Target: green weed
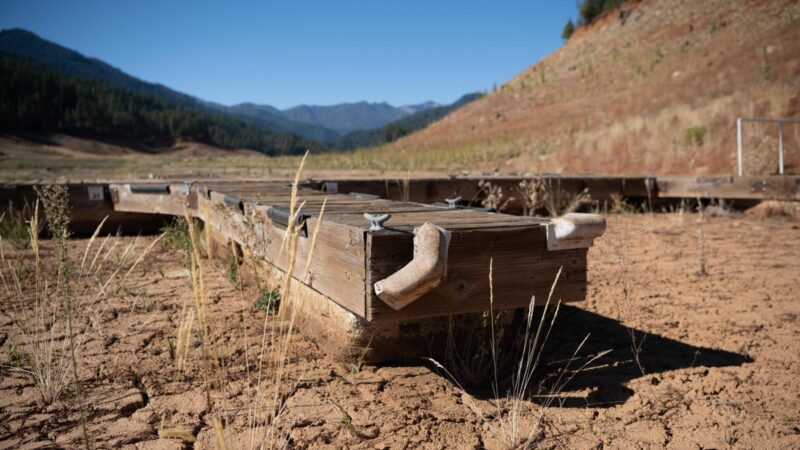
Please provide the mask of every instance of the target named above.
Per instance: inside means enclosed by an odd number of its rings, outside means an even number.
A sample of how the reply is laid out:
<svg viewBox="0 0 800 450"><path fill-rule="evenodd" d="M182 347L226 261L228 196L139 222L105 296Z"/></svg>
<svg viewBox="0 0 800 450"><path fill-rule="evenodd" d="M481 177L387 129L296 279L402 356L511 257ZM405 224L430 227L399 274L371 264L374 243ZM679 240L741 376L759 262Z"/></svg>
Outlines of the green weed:
<svg viewBox="0 0 800 450"><path fill-rule="evenodd" d="M684 135L684 140L687 145L693 145L702 146L704 142L707 132L707 128L703 126L693 126L686 129Z"/></svg>
<svg viewBox="0 0 800 450"><path fill-rule="evenodd" d="M279 287L271 290L262 292L260 296L256 301L254 305L254 310L262 310L269 314L275 315L279 311L281 299L280 289Z"/></svg>

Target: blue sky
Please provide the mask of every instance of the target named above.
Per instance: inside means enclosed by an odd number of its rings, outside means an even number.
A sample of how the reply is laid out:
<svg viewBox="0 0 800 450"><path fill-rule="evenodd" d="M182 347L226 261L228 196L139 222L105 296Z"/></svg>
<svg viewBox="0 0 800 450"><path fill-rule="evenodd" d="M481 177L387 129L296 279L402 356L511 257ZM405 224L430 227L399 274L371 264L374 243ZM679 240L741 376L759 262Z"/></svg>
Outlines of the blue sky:
<svg viewBox="0 0 800 450"><path fill-rule="evenodd" d="M211 101L227 104L249 101L285 108L299 104L328 104L357 101L385 101L397 105L433 100L446 104L465 93L490 89L494 82L500 84L562 45L560 34L566 19L576 16L575 0L481 1L309 1L299 0L236 2L174 1L80 1L0 0L0 28L25 27L44 38L105 61L133 75Z"/></svg>

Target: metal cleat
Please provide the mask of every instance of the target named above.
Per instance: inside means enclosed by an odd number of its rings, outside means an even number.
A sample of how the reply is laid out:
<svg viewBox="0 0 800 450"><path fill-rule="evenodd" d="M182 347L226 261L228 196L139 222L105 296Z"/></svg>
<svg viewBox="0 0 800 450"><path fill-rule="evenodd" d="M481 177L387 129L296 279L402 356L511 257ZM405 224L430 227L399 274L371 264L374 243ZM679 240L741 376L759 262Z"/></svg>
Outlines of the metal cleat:
<svg viewBox="0 0 800 450"><path fill-rule="evenodd" d="M387 214L375 215L368 213L364 213L363 215L370 223L369 231L379 231L384 230L383 223L387 221L391 216L391 214Z"/></svg>
<svg viewBox="0 0 800 450"><path fill-rule="evenodd" d="M454 198L445 198L445 200L449 208L456 208L458 207L457 203L462 200L462 196L458 196Z"/></svg>

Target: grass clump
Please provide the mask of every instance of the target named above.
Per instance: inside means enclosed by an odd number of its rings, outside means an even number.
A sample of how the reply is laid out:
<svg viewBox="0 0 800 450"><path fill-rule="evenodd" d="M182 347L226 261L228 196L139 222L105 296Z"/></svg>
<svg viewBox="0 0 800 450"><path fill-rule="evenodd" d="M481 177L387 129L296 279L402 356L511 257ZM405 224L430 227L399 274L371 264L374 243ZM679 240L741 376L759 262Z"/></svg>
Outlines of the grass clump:
<svg viewBox="0 0 800 450"><path fill-rule="evenodd" d="M107 238L98 246L94 245L106 219L102 220L80 255L74 255L70 247L70 213L68 189L65 185L48 185L36 187L38 199L34 204L26 224L29 250L7 257L4 247L7 241L0 235L0 279L6 300L0 313L9 317L14 325L14 332L10 337L12 352L12 369L28 375L40 395L40 404L44 406L54 404L68 394L73 395L72 403L77 405L81 413L80 426L85 448L92 448L86 425L88 418L85 414L83 388L80 377L80 362L85 341L95 337L91 331L100 332L101 316L108 306L108 298L128 290L124 287L128 277L144 258L152 246L141 252L134 250L135 240L126 249L118 249L116 245L106 248ZM39 219L44 210L50 240L41 242L39 237L43 222ZM104 268L111 272L108 276L100 272ZM128 263L133 256L137 258L133 264ZM118 263L112 263L119 254ZM86 299L90 304L80 304ZM120 286L111 284L116 280Z"/></svg>
<svg viewBox="0 0 800 450"><path fill-rule="evenodd" d="M727 23L725 20L721 19L712 23L712 24L709 29L709 33L713 34L714 33L727 27Z"/></svg>
<svg viewBox="0 0 800 450"><path fill-rule="evenodd" d="M10 243L15 249L23 249L28 245L30 231L28 225L32 215L31 206L27 203L20 208L15 207L14 203L9 203L8 208L0 214L0 237L5 241ZM41 231L36 228L35 233Z"/></svg>
<svg viewBox="0 0 800 450"><path fill-rule="evenodd" d="M703 146L707 132L707 128L703 126L693 126L686 129L684 135L684 140L687 145Z"/></svg>
<svg viewBox="0 0 800 450"><path fill-rule="evenodd" d="M430 360L434 365L445 372L462 392L467 404L505 449L526 449L536 447L544 438L545 426L547 422L546 409L554 404L565 386L579 373L594 362L606 355L609 351L601 352L593 356L584 358L583 364L576 368L570 367L578 359L578 354L589 337L588 333L547 388L544 381L534 384L534 376L541 365L544 349L555 323L561 302L552 298L561 273L561 268L555 278L538 320L535 319L536 305L535 296L531 298L519 340L509 364L511 373L505 393L501 394L501 382L506 379L501 374L501 363L497 338L499 334L494 320L488 320L491 340L486 346L490 353L490 360L487 365L493 376L492 388L494 398L491 411L485 411L462 386L453 373L435 360ZM489 317L496 317L493 308L493 275L492 262L490 259L489 278ZM530 401L534 396L544 400L537 412Z"/></svg>
<svg viewBox="0 0 800 450"><path fill-rule="evenodd" d="M771 74L770 76L771 68L770 62L767 57L767 53L766 48L763 52L763 57L761 62L759 66L759 73L763 81L767 82L771 80Z"/></svg>
<svg viewBox="0 0 800 450"><path fill-rule="evenodd" d="M177 217L160 229L164 236L161 241L163 249L171 251L188 251L191 247L188 227L188 223L184 217Z"/></svg>
<svg viewBox="0 0 800 450"><path fill-rule="evenodd" d="M235 289L240 290L243 288L243 282L242 277L240 273L240 263L239 258L234 254L230 254L226 259L225 265L226 277L231 284Z"/></svg>

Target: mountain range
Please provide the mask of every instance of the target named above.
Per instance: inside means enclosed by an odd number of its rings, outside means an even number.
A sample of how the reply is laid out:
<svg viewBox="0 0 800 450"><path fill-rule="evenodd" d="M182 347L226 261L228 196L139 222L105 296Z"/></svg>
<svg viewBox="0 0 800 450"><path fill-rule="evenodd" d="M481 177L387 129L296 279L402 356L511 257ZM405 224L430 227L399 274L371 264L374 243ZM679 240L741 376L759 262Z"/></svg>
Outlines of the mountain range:
<svg viewBox="0 0 800 450"><path fill-rule="evenodd" d="M113 87L141 94L151 95L184 107L220 114L239 120L249 125L263 128L276 133L289 133L320 142L332 148L347 149L354 143L367 141L352 138L352 133L373 134L363 130L377 130L399 120L410 118L412 122L418 123L426 117L441 117L442 108L451 111L454 105L463 103L463 98L452 105L441 105L432 101L397 107L384 102L380 103L359 102L338 104L329 106L301 105L282 110L269 105L261 105L253 103L242 103L230 106L209 102L175 90L161 84L148 82L132 76L101 60L85 56L78 52L41 38L32 32L21 29L0 30L0 52L34 62L67 75L104 82ZM426 111L439 111L429 116L417 116Z"/></svg>

